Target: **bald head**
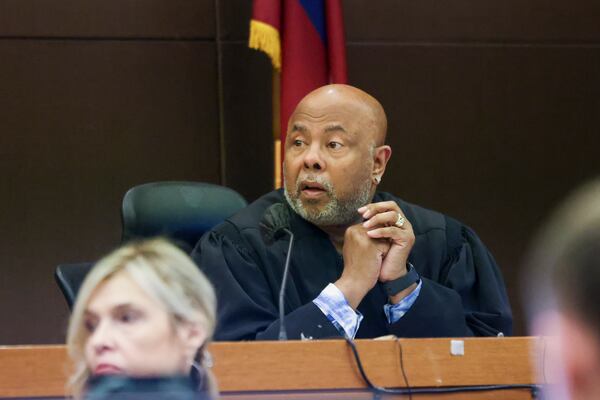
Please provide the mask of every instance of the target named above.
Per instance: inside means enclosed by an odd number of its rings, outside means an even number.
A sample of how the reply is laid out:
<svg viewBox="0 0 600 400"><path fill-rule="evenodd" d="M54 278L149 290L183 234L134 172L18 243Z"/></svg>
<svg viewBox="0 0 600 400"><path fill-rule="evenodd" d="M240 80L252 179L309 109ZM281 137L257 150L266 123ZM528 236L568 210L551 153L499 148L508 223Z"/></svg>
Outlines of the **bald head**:
<svg viewBox="0 0 600 400"><path fill-rule="evenodd" d="M309 93L296 107L288 122L283 168L286 199L293 210L305 219L318 226L348 226L357 220L357 209L369 202L380 182L391 154L391 147L384 144L387 124L383 108L377 100L363 91L348 85L328 85ZM310 185L316 185L316 190Z"/></svg>
<svg viewBox="0 0 600 400"><path fill-rule="evenodd" d="M353 86L341 84L333 84L321 87L311 92L302 99L296 108L290 119L291 121L296 113L309 111L313 114L318 113L318 110L326 110L333 106L348 109L360 120L365 131L360 133L371 134L376 147L384 144L387 130L387 119L382 105L373 97L367 93Z"/></svg>

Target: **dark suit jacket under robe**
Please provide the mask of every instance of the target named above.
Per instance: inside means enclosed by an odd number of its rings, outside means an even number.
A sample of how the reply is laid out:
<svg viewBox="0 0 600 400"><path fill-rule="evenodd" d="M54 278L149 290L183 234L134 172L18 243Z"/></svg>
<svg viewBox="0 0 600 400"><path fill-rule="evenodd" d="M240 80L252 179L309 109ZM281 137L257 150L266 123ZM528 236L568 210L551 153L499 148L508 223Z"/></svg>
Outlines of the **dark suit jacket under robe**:
<svg viewBox="0 0 600 400"><path fill-rule="evenodd" d="M402 337L496 336L499 332L510 336L512 328L511 312L501 274L491 254L473 231L450 217L406 202L387 193L376 193L373 202L395 200L412 224L416 240L409 258L423 280L420 294L410 310L396 323L389 324L382 308L389 300L379 283L367 294L358 307L364 318L357 333L356 338L371 338L391 334ZM282 235L269 245L263 239L259 226L267 208L275 203L286 203L282 190L277 190L265 195L206 234L199 242L191 255L216 288L219 318L215 338L219 340L277 340L279 328L278 298L289 240L288 235ZM328 319L312 302L327 284L335 282L341 275L344 261L325 233L290 210L289 226L295 235L285 299L285 322L289 339L298 339L302 336L316 338L339 338L340 334Z"/></svg>

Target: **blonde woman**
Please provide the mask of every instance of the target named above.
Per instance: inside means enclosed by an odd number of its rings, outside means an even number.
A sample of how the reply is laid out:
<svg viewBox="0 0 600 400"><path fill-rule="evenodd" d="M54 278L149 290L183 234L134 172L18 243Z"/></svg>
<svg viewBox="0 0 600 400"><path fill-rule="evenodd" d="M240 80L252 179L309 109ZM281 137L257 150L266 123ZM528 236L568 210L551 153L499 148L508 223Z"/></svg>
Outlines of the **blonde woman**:
<svg viewBox="0 0 600 400"><path fill-rule="evenodd" d="M162 238L126 244L99 261L87 276L79 292L70 321L67 338L69 354L74 364L74 371L69 382L71 391L76 399L82 399L93 391L92 382L102 381L103 377L125 380L132 377L142 382L167 378L187 380L191 376L192 386L204 397L215 396L216 388L208 368L206 347L214 331L216 303L214 291L210 283L186 254ZM127 390L135 390L135 385Z"/></svg>

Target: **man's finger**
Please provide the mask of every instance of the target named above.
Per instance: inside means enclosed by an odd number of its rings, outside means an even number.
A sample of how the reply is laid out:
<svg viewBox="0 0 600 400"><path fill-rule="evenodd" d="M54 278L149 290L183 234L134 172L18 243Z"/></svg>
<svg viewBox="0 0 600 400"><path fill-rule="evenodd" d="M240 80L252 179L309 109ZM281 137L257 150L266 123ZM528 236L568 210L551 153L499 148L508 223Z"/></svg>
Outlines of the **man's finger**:
<svg viewBox="0 0 600 400"><path fill-rule="evenodd" d="M367 231L367 235L372 238L384 238L391 239L395 241L409 238L411 234L410 232L399 228L394 226L386 227L378 228Z"/></svg>
<svg viewBox="0 0 600 400"><path fill-rule="evenodd" d="M402 212L400 208L395 201L385 201L384 202L372 203L366 205L358 209L358 211L362 216L363 218L367 219L379 213L390 211L395 211L400 213Z"/></svg>
<svg viewBox="0 0 600 400"><path fill-rule="evenodd" d="M389 211L376 214L372 217L363 223L363 227L367 228L371 228L379 226L389 226L393 225L397 221L400 214L396 211Z"/></svg>

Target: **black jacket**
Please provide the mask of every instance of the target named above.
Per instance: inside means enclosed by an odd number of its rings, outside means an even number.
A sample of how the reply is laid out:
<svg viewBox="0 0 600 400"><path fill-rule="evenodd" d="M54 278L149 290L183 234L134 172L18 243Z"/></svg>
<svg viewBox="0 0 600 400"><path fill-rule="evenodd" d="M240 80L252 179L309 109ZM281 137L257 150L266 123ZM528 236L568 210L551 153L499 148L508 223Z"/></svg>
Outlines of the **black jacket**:
<svg viewBox="0 0 600 400"><path fill-rule="evenodd" d="M513 330L511 312L502 278L494 259L474 232L457 221L444 215L406 202L387 193L377 193L372 202L395 200L412 224L416 240L409 259L423 279L423 285L419 296L409 311L395 324L388 323L382 307L389 301L380 284L375 285L357 308L365 316L357 333L356 338L370 338L391 334L401 337L494 336L501 332L509 336ZM259 226L268 207L276 203L286 203L282 191L278 190L265 195L209 232L200 240L191 256L216 287L219 320L215 337L219 340L276 340L279 331L278 310L278 298L289 239L287 235L280 236L270 245L263 239ZM286 326L289 339L298 339L302 336L317 338L340 337L339 333L312 301L328 283L336 282L343 269L343 259L337 252L325 233L293 212L289 224L295 236L285 300Z"/></svg>
<svg viewBox="0 0 600 400"><path fill-rule="evenodd" d="M86 386L86 392L84 396L84 400L191 400L212 400L207 392L199 387L197 380L190 377L179 376L173 377L154 377L140 378L117 375L95 376L90 378Z"/></svg>

